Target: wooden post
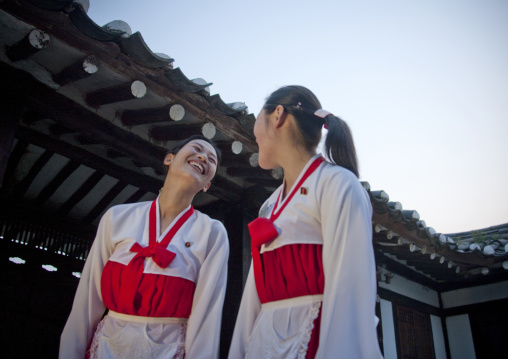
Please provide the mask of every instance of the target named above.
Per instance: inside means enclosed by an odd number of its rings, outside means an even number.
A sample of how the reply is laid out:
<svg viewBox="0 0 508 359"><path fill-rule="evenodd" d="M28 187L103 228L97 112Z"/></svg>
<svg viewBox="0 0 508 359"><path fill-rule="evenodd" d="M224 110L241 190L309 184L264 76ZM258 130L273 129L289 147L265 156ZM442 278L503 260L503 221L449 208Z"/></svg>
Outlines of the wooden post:
<svg viewBox="0 0 508 359"><path fill-rule="evenodd" d="M13 62L30 57L37 52L45 48L49 44L50 40L49 35L40 30L34 29L24 38L18 42L13 45L8 47L6 51L7 57Z"/></svg>
<svg viewBox="0 0 508 359"><path fill-rule="evenodd" d="M129 82L120 85L98 90L93 92L88 93L86 96L86 101L90 106L94 107L98 107L102 105L124 101L138 98L142 98L146 93L147 89L144 83L136 80L137 81Z"/></svg>
<svg viewBox="0 0 508 359"><path fill-rule="evenodd" d="M90 76L98 71L98 61L95 56L91 55L69 66L63 70L59 73L53 75L53 81L57 83L62 86L70 82L74 82L85 78Z"/></svg>

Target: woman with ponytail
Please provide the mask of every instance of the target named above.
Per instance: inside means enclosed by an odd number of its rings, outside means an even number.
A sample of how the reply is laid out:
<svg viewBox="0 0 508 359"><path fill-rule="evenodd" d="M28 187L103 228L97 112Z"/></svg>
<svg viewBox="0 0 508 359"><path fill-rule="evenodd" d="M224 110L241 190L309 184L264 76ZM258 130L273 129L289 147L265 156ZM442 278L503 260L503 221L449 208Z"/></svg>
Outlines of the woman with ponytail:
<svg viewBox="0 0 508 359"><path fill-rule="evenodd" d="M358 180L358 165L352 135L346 123L323 108L311 90L301 86L287 86L277 90L269 96L255 123L254 132L259 148L259 165L265 169L284 168L284 183L268 198L261 208L259 218L250 223L252 262L241 304L228 358L335 358L358 359L382 358L377 341L375 308L376 294L376 274L372 242L372 207L367 193ZM323 127L328 129L325 145L326 160L316 152Z"/></svg>

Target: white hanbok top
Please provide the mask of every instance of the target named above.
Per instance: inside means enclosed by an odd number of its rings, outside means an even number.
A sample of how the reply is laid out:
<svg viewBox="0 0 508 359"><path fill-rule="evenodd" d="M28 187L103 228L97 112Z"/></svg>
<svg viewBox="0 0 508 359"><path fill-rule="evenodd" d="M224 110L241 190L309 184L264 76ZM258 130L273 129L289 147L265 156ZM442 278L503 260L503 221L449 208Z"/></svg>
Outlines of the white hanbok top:
<svg viewBox="0 0 508 359"><path fill-rule="evenodd" d="M218 356L222 309L226 288L229 245L226 231L222 223L188 206L161 235L158 200L154 203L148 202L115 206L107 211L100 222L96 236L83 270L70 315L61 337L60 359L82 359L89 355L93 358L182 358L212 358ZM171 256L166 269L159 266L149 252L150 213L153 214L156 242L160 242L167 236L172 237L167 247ZM101 320L107 306L110 312ZM137 259L139 272L132 265ZM136 247L138 251L130 251Z"/></svg>
<svg viewBox="0 0 508 359"><path fill-rule="evenodd" d="M280 195L284 188L284 184L269 197L260 210L260 217L271 218L276 229L274 239L261 245L258 256L260 265L256 266L256 251L253 247L253 259L240 306L229 354L229 359L250 358L282 358L287 359L313 357L317 358L376 359L381 358L376 329L377 319L375 315L376 293L376 272L372 241L372 207L367 193L353 173L339 166L324 162L306 177L305 173L319 156L315 156L308 163L285 198Z"/></svg>

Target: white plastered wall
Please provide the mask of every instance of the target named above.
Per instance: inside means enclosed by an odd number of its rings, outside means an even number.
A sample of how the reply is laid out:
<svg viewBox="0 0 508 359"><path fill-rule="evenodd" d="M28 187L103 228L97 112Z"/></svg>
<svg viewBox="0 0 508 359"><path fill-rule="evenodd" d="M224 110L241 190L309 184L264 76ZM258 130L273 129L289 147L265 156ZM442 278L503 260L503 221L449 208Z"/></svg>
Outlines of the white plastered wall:
<svg viewBox="0 0 508 359"><path fill-rule="evenodd" d="M460 315L447 317L446 320L448 339L450 350L451 359L476 359L474 347L469 318L468 314L464 314Z"/></svg>

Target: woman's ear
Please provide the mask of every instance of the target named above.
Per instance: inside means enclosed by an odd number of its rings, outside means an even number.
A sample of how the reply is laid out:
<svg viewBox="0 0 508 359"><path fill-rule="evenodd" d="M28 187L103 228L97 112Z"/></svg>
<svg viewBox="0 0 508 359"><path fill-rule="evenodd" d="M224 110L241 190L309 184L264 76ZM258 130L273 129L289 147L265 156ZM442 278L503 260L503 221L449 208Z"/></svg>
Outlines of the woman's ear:
<svg viewBox="0 0 508 359"><path fill-rule="evenodd" d="M164 162L163 160L164 165L168 165L168 167L171 163L174 157L174 155L173 154L169 154L164 158Z"/></svg>
<svg viewBox="0 0 508 359"><path fill-rule="evenodd" d="M211 186L211 182L210 182L203 188L203 192L207 192L207 191L210 187Z"/></svg>
<svg viewBox="0 0 508 359"><path fill-rule="evenodd" d="M276 129L282 127L282 126L286 121L287 117L287 113L282 105L278 105L275 110L274 112L276 116L275 119L275 127Z"/></svg>

